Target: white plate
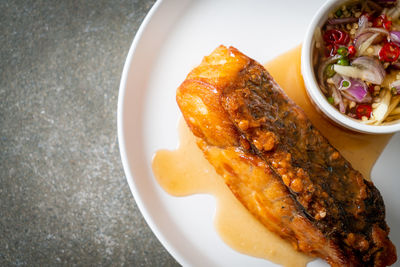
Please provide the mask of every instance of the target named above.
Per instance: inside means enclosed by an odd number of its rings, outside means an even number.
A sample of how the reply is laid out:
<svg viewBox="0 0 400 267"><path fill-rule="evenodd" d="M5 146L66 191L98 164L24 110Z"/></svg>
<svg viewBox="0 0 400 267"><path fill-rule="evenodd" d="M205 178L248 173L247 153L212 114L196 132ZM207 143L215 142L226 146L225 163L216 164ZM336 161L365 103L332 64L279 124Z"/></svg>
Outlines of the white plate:
<svg viewBox="0 0 400 267"><path fill-rule="evenodd" d="M155 151L164 148L174 149L177 145L177 121L180 115L175 100L175 91L190 70L200 62L203 56L208 54L220 44L231 45L260 62L265 62L301 43L308 23L321 4L320 0L305 1L291 0L284 1L240 0L164 0L156 3L147 16L139 30L130 49L124 68L121 81L118 106L118 133L121 156L128 183L136 201L145 219L155 234L171 254L184 266L277 266L270 262L241 254L233 250L221 241L213 226L213 218L215 210L215 201L212 196L200 195L185 197L172 197L161 189L152 175L151 160ZM373 170L372 178L384 197L387 211L387 223L392 226L391 239L400 248L400 213L398 212L400 204L400 183L397 178L397 169L400 147L400 136L398 133L392 140ZM322 266L327 264L318 259L308 266Z"/></svg>

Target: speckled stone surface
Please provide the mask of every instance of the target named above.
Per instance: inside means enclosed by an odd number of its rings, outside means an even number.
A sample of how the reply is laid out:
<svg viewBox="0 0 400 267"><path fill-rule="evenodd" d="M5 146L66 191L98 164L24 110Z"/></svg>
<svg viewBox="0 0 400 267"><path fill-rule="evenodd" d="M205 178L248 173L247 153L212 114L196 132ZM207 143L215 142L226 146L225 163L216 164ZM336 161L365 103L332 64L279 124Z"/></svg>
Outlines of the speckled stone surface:
<svg viewBox="0 0 400 267"><path fill-rule="evenodd" d="M132 0L111 1L93 0L41 1L0 1L0 266L89 266L174 266L178 265L154 236L142 217L129 190L121 164L117 141L116 118L119 81L125 59L134 35L154 1Z"/></svg>

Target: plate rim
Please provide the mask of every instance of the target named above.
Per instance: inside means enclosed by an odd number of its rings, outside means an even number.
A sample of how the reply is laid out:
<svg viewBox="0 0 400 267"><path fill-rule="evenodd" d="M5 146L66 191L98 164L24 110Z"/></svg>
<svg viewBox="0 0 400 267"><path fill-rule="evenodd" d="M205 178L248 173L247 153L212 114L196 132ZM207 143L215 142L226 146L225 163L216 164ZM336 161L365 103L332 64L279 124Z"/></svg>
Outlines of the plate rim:
<svg viewBox="0 0 400 267"><path fill-rule="evenodd" d="M164 0L157 0L146 15L135 35L131 44L127 55L125 61L120 81L117 106L117 129L118 145L125 176L129 186L132 195L139 210L145 221L152 231L153 233L163 246L168 252L180 265L185 266L189 265L182 255L176 250L171 245L150 217L151 217L139 196L138 190L136 186L133 172L131 170L128 160L125 141L124 128L123 119L124 121L124 100L126 92L128 76L133 58L136 53L137 47L148 25Z"/></svg>
<svg viewBox="0 0 400 267"><path fill-rule="evenodd" d="M129 75L132 68L132 63L134 58L137 54L137 49L150 23L160 9L161 3L168 3L168 0L157 0L150 9L134 36L127 55L125 61L120 81L118 96L117 111L117 119L118 143L120 154L125 176L134 199L145 221L159 241L172 257L180 264L184 266L191 266L190 260L175 246L170 242L151 215L149 210L146 209L145 204L140 195L136 181L138 175L137 174L132 167L128 158L128 150L126 146L126 136L124 122L126 115L124 112L126 105L125 97L127 90Z"/></svg>

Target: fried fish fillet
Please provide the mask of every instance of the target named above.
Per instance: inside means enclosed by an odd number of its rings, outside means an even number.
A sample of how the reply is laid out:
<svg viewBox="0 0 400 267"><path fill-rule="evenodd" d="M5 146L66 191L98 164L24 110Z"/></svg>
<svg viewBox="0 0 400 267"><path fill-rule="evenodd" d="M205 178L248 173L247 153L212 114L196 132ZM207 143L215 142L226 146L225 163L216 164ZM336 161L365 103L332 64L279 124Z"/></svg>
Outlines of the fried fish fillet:
<svg viewBox="0 0 400 267"><path fill-rule="evenodd" d="M232 192L251 213L269 229L291 243L296 249L309 255L323 258L333 266L389 266L397 260L396 249L388 237L389 229L385 221L385 209L381 195L374 185L362 177L321 134L311 123L300 108L287 97L263 66L231 47L220 46L204 59L201 64L190 72L177 91L177 102L190 129L198 138L198 144L205 156L223 178Z"/></svg>

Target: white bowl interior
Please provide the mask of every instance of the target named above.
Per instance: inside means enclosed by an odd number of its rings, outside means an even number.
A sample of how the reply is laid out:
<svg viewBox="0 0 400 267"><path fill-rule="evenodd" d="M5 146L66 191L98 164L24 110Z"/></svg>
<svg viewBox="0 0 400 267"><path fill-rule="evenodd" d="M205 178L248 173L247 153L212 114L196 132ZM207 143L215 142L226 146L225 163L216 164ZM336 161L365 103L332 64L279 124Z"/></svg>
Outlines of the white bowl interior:
<svg viewBox="0 0 400 267"><path fill-rule="evenodd" d="M366 125L341 113L333 106L329 103L319 87L316 79L312 62L314 48L315 46L314 34L316 29L324 24L329 13L337 8L349 0L330 0L321 7L312 20L307 30L302 49L301 68L302 73L308 94L313 103L329 118L336 123L351 130L363 133L376 134L380 134L391 133L400 131L400 122L390 125L382 125L378 126L374 125Z"/></svg>

